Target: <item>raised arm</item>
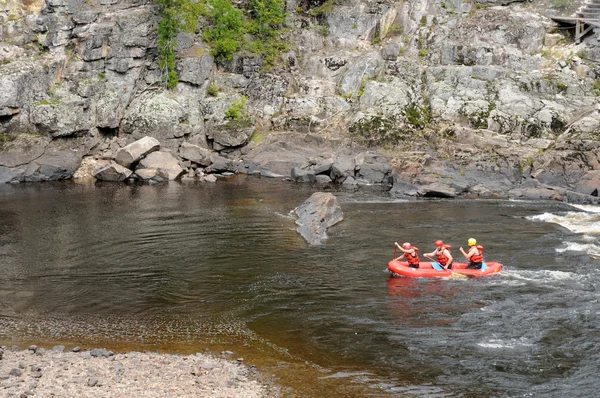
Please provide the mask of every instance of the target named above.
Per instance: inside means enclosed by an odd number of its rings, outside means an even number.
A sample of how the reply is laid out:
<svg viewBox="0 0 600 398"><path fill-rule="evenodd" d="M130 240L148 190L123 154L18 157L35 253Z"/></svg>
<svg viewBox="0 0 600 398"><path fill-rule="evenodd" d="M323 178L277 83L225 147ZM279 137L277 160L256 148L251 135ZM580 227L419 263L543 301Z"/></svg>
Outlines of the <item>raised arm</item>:
<svg viewBox="0 0 600 398"><path fill-rule="evenodd" d="M396 242L395 241L395 246L399 249L404 253L408 253L412 251L412 249L407 250L405 249L400 245Z"/></svg>

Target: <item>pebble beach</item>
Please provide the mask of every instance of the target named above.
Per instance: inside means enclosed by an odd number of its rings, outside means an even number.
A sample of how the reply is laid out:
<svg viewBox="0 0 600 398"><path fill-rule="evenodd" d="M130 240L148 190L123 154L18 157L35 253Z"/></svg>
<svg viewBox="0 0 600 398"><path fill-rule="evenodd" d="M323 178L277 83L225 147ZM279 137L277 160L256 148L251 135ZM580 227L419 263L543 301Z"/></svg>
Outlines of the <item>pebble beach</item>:
<svg viewBox="0 0 600 398"><path fill-rule="evenodd" d="M215 357L201 353L190 355L167 354L152 352L138 352L114 353L102 348L85 351L75 347L67 351L64 346L56 346L51 349L40 348L34 345L26 349L15 347L2 347L0 365L0 397L92 397L96 398L111 397L237 397L244 398L275 397L279 396L277 387L271 386L259 380L259 372L252 366L244 366L242 358L230 360Z"/></svg>

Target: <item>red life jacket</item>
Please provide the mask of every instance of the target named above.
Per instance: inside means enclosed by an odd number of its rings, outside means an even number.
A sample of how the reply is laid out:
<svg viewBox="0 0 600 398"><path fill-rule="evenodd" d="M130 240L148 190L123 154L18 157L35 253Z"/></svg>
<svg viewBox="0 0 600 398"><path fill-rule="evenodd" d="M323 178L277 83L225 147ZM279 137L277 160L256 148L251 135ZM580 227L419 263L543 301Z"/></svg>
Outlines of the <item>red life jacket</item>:
<svg viewBox="0 0 600 398"><path fill-rule="evenodd" d="M437 260L440 265L445 266L446 266L447 262L448 262L449 258L442 254L445 249L447 249L449 250L451 246L449 245L443 245L440 250L438 250L437 256Z"/></svg>
<svg viewBox="0 0 600 398"><path fill-rule="evenodd" d="M407 262L410 264L419 264L420 261L418 255L418 251L419 249L413 246L412 248L415 252L414 256L409 253L406 253Z"/></svg>
<svg viewBox="0 0 600 398"><path fill-rule="evenodd" d="M479 245L477 245L476 248L478 249L479 253L480 254L475 254L470 257L470 262L473 263L482 263L483 261L483 246Z"/></svg>

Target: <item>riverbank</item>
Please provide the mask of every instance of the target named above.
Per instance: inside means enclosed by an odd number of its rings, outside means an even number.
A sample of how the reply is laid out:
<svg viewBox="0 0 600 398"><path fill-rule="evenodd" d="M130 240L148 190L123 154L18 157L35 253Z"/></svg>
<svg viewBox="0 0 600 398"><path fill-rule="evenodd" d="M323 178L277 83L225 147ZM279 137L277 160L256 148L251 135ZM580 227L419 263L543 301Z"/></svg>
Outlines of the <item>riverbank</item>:
<svg viewBox="0 0 600 398"><path fill-rule="evenodd" d="M149 397L279 397L279 389L260 380L260 376L255 367L243 365L243 357L231 361L199 353L191 355L165 354L153 352L140 352L114 353L105 349L94 349L87 351L81 351L78 346L66 351L63 345L47 350L34 345L22 351L18 346L2 347L0 365L0 383L8 396L23 397L31 396L94 397L140 396Z"/></svg>

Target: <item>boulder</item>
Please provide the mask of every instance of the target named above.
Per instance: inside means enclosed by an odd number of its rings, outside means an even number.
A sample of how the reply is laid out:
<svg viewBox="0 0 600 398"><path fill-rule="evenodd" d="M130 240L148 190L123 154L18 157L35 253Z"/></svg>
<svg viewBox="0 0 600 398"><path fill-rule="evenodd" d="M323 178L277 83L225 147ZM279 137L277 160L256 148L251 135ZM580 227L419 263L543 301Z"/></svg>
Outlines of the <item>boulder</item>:
<svg viewBox="0 0 600 398"><path fill-rule="evenodd" d="M71 178L81 163L81 156L76 150L64 150L59 149L55 150L48 150L39 158L28 164L21 180L28 182L51 181Z"/></svg>
<svg viewBox="0 0 600 398"><path fill-rule="evenodd" d="M114 162L110 162L109 164L98 169L94 173L94 177L99 180L108 181L123 181L129 177L133 172L127 168L120 165Z"/></svg>
<svg viewBox="0 0 600 398"><path fill-rule="evenodd" d="M233 120L221 125L215 127L212 134L214 149L219 150L229 147L238 147L247 144L254 132L256 128L253 122L248 119L242 119L240 120Z"/></svg>
<svg viewBox="0 0 600 398"><path fill-rule="evenodd" d="M342 209L339 205L335 196L331 193L317 192L291 212L297 216L296 224L298 225L297 230L306 241L311 245L321 245L323 240L327 238L326 229L342 221L343 217Z"/></svg>
<svg viewBox="0 0 600 398"><path fill-rule="evenodd" d="M390 164L384 156L369 154L365 154L356 159L358 171L356 176L361 179L368 181L369 184L382 184L391 187L393 182L392 177L392 168ZM359 164L359 158L360 160L360 167Z"/></svg>
<svg viewBox="0 0 600 398"><path fill-rule="evenodd" d="M218 173L225 172L236 172L236 167L231 160L218 155L213 157L213 163L207 168L207 172L214 172Z"/></svg>
<svg viewBox="0 0 600 398"><path fill-rule="evenodd" d="M419 188L418 192L419 196L427 197L446 198L455 198L457 194L456 190L448 184L440 183L431 183L433 184L426 185Z"/></svg>
<svg viewBox="0 0 600 398"><path fill-rule="evenodd" d="M344 154L339 154L336 158L331 167L330 176L332 180L336 182L341 183L349 176L354 176L355 160L353 156Z"/></svg>
<svg viewBox="0 0 600 398"><path fill-rule="evenodd" d="M179 155L184 159L186 159L205 167L210 166L213 162L211 151L196 145L191 144L186 142L181 145L179 149Z"/></svg>
<svg viewBox="0 0 600 398"><path fill-rule="evenodd" d="M125 167L129 168L133 164L139 161L143 157L155 151L159 150L160 144L158 140L150 136L146 136L120 149L117 153L115 158L115 162Z"/></svg>
<svg viewBox="0 0 600 398"><path fill-rule="evenodd" d="M165 176L169 180L176 180L184 171L176 157L169 152L156 151L158 152L153 152L140 161L136 170L136 174L141 169L155 169L157 172L157 176L160 174ZM156 179L155 175L154 179Z"/></svg>
<svg viewBox="0 0 600 398"><path fill-rule="evenodd" d="M292 179L297 182L315 182L316 180L315 172L311 170L304 169L297 167L296 167L292 169L291 174Z"/></svg>
<svg viewBox="0 0 600 398"><path fill-rule="evenodd" d="M139 179L143 181L147 181L155 177L157 173L157 169L140 169L136 170L135 174L138 178Z"/></svg>

